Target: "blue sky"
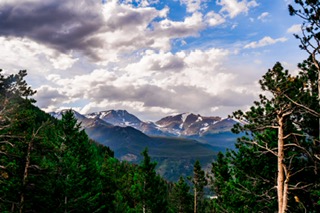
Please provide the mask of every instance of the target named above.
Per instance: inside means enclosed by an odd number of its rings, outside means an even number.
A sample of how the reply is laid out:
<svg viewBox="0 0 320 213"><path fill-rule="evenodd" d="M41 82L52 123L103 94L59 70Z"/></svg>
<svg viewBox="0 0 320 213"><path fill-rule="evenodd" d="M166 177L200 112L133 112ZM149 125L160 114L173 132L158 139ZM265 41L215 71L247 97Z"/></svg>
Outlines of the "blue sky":
<svg viewBox="0 0 320 213"><path fill-rule="evenodd" d="M37 92L35 96L38 106L47 111L55 111L67 108L73 108L82 113L113 109L125 109L145 120L157 120L166 115L187 112L225 117L238 109L246 110L261 92L257 83L261 76L278 61L293 73L297 72L296 65L308 56L298 48L299 42L293 37L293 33L298 33L302 20L296 17L290 17L288 11L289 0L172 0L168 1L154 0L74 0L68 1L58 0L1 0L0 5L0 55L2 59L1 68L7 73L16 72L21 69L27 69L29 74L27 80Z"/></svg>

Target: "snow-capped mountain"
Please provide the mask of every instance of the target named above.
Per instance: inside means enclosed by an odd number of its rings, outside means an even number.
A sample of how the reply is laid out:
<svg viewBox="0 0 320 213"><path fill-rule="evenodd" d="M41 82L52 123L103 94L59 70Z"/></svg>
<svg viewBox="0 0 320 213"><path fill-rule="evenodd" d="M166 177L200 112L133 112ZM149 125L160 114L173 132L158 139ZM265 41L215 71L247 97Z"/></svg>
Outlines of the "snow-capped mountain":
<svg viewBox="0 0 320 213"><path fill-rule="evenodd" d="M151 135L163 136L166 135L164 132L159 129L157 125L156 125L152 122L146 122L142 121L134 115L129 113L125 110L107 110L109 111L104 111L86 114L85 116L88 118L98 118L102 120L115 126L127 127L128 126L132 127L141 131L146 134Z"/></svg>
<svg viewBox="0 0 320 213"><path fill-rule="evenodd" d="M134 115L129 113L125 110L106 110L108 111L103 111L91 113L83 115L75 111L74 112L75 117L86 127L98 123L102 122L108 125L124 127L132 127L148 135L153 136L162 136L195 137L201 137L210 134L215 134L225 132L230 132L231 128L238 122L233 119L229 118L223 119L217 116L202 116L198 114L188 113L184 113L165 117L155 122L144 122ZM65 111L55 113L51 113L51 115L57 118L61 118L61 114Z"/></svg>
<svg viewBox="0 0 320 213"><path fill-rule="evenodd" d="M124 127L129 126L139 130L144 133L148 135L155 136L178 136L182 137L195 136L201 136L207 133L213 133L229 131L236 122L232 119L223 119L217 116L211 116L209 117L198 115L191 113L184 113L165 117L156 122L144 122L134 115L129 113L125 110L107 110L109 111L104 111L92 113L84 115L88 118L100 119L115 126L119 126Z"/></svg>
<svg viewBox="0 0 320 213"><path fill-rule="evenodd" d="M207 131L211 127L215 124L221 121L221 118L216 116L211 117L207 117L190 113L182 113L184 114L180 114L172 116L165 117L155 123L164 131L165 131L181 136L201 135Z"/></svg>
<svg viewBox="0 0 320 213"><path fill-rule="evenodd" d="M86 117L86 116L81 114L74 110L72 110L73 113L75 118L76 118L78 122L81 122L82 127L85 128L86 128L99 125L110 126L108 127L113 126L113 125L97 117L93 118ZM58 119L61 119L63 114L70 109L65 109L67 110L62 110L58 112L50 112L49 114L54 117Z"/></svg>
<svg viewBox="0 0 320 213"><path fill-rule="evenodd" d="M115 126L130 126L136 128L138 128L142 122L140 119L133 115L129 113L125 110L107 110L109 111L104 111L91 113L84 115L88 118L98 118L107 122Z"/></svg>

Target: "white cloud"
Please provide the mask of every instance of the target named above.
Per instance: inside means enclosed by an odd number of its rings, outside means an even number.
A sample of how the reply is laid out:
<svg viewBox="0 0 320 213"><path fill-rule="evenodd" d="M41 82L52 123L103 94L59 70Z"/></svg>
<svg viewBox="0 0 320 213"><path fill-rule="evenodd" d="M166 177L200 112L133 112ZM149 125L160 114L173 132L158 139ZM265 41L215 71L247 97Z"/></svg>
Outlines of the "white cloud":
<svg viewBox="0 0 320 213"><path fill-rule="evenodd" d="M257 48L266 46L274 44L279 42L283 42L287 41L287 38L283 37L275 39L272 38L268 36L265 37L261 39L262 40L252 42L244 46L244 48Z"/></svg>
<svg viewBox="0 0 320 213"><path fill-rule="evenodd" d="M138 61L129 64L122 69L111 70L103 69L95 69L91 73L69 77L65 77L55 74L48 75L47 79L52 86L46 85L37 88L39 92L38 96L41 100L38 104L47 110L54 109L54 105L58 103L63 108L72 105L81 99L85 104L80 108L81 112L97 111L114 108L124 108L134 113L138 113L144 111L150 117L160 117L169 113L177 113L182 111L207 112L209 106L226 106L231 107L251 99L252 94L245 94L241 100L231 100L233 96L238 96L244 91L239 89L235 82L239 81L238 74L230 72L224 69L223 64L228 61L229 51L221 49L212 48L205 50L180 51L176 53L148 50L143 53ZM230 85L235 85L231 88L230 89Z"/></svg>
<svg viewBox="0 0 320 213"><path fill-rule="evenodd" d="M70 54L61 53L44 45L38 43L26 38L12 38L0 37L0 47L1 45L0 57L6 59L1 63L7 67L13 69L20 69L15 66L24 66L33 70L44 72L52 67L56 69L65 70L73 66L73 64L79 59L74 57ZM48 67L43 66L44 64L48 64Z"/></svg>
<svg viewBox="0 0 320 213"><path fill-rule="evenodd" d="M263 12L260 16L259 15L257 19L263 21L263 22L267 20L266 19L270 14L267 12Z"/></svg>
<svg viewBox="0 0 320 213"><path fill-rule="evenodd" d="M75 61L70 53L87 56L93 62L97 64L104 65L114 62L118 62L129 55L137 51L150 48L165 51L169 51L171 48L172 39L196 36L206 27L201 12L194 12L181 21L173 21L168 18L169 9L166 5L161 9L152 6L153 1L140 0L134 1L139 5L113 0L107 1L103 4L99 1L93 1L80 0L76 3L68 1L61 3L53 0L49 0L40 4L36 1L24 2L17 4L11 1L0 4L6 11L0 14L0 19L5 20L11 20L7 23L1 25L0 34L5 34L14 37L27 38L32 41L55 51L64 53L64 57L51 57L49 59L55 68L68 69ZM39 12L50 6L53 8L50 14ZM197 8L198 3L191 2L185 2L194 5L193 8ZM40 15L30 16L31 13ZM10 19L7 17L10 13Z"/></svg>
<svg viewBox="0 0 320 213"><path fill-rule="evenodd" d="M161 10L157 10L149 7L141 8L134 8L129 5L120 5L116 2L110 2L104 6L104 16L106 25L109 29L108 31L100 34L99 38L104 41L104 45L97 51L107 62L114 61L118 61L122 54L126 54L140 49L151 48L163 51L169 51L171 48L171 41L175 38L183 38L198 35L199 31L205 28L201 13L196 12L191 15L186 17L183 21L173 21L167 18L166 18L169 8L167 7ZM156 22L152 21L156 18L163 18Z"/></svg>
<svg viewBox="0 0 320 213"><path fill-rule="evenodd" d="M254 0L248 2L245 0L240 1L234 0L218 0L216 1L218 5L222 6L222 8L219 12L225 14L231 18L235 18L238 15L242 13L247 14L250 8L253 7L257 7L258 5L256 1Z"/></svg>
<svg viewBox="0 0 320 213"><path fill-rule="evenodd" d="M296 34L301 32L301 24L295 24L293 25L289 28L288 28L287 32L289 33L293 33Z"/></svg>
<svg viewBox="0 0 320 213"><path fill-rule="evenodd" d="M180 0L181 5L182 4L185 4L187 8L187 12L192 13L197 11L201 9L201 2L202 4L203 0Z"/></svg>
<svg viewBox="0 0 320 213"><path fill-rule="evenodd" d="M221 24L225 22L225 20L221 15L214 12L215 11L210 11L210 12L206 14L205 18L206 22L209 26L216 26Z"/></svg>

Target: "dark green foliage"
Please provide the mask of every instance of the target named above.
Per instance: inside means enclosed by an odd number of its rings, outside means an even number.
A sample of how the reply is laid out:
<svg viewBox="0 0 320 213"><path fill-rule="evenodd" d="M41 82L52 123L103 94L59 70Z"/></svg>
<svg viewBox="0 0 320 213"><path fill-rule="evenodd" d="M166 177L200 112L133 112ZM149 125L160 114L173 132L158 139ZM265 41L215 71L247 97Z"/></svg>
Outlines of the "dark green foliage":
<svg viewBox="0 0 320 213"><path fill-rule="evenodd" d="M202 169L199 161L197 160L194 165L193 176L192 181L193 185L194 201L194 212L203 212L205 208L204 201L204 188L207 184L207 180L205 174L205 173Z"/></svg>
<svg viewBox="0 0 320 213"><path fill-rule="evenodd" d="M174 212L183 213L193 212L193 197L190 193L190 187L185 181L183 177L180 177L178 182L174 184L170 194L171 202L172 209Z"/></svg>
<svg viewBox="0 0 320 213"><path fill-rule="evenodd" d="M261 211L266 212L272 212L277 208L276 193L274 186L276 182L276 165L276 157L269 153L265 155L259 153L261 149L247 145L240 141L237 143L238 151L228 151L225 156L221 152L218 156L217 161L213 163L212 167L213 179L213 190L218 198L213 200L215 212L257 212ZM269 132L270 136L274 133Z"/></svg>
<svg viewBox="0 0 320 213"><path fill-rule="evenodd" d="M300 48L304 50L306 50L311 54L319 54L319 49L311 44L315 41L319 41L320 39L320 29L319 31L320 23L320 1L318 0L295 0L296 5L297 3L297 8L296 8L292 5L288 5L290 15L295 15L300 17L303 21L302 27L301 28L303 32L303 36L295 35L295 37L299 39L301 42Z"/></svg>
<svg viewBox="0 0 320 213"><path fill-rule="evenodd" d="M152 162L150 157L146 148L142 153L144 159L138 168L138 171L133 174L133 185L131 186L132 196L134 193L136 200L135 209L139 211L152 212L167 212L168 208L168 197L167 187L165 181L158 175L157 175L155 171L156 163Z"/></svg>
<svg viewBox="0 0 320 213"><path fill-rule="evenodd" d="M0 145L1 149L0 156L0 191L2 192L0 198L0 209L4 211L8 210L15 211L26 211L30 209L40 210L42 205L41 201L45 200L50 193L47 187L46 182L52 178L50 176L53 169L52 164L54 157L49 151L53 149L53 143L48 143L50 135L51 125L48 121L51 117L39 110L31 104L32 101L26 98L34 93L23 79L26 74L25 70L18 73L19 74L6 76L0 74L0 91L0 109ZM44 196L39 196L36 192L43 192Z"/></svg>

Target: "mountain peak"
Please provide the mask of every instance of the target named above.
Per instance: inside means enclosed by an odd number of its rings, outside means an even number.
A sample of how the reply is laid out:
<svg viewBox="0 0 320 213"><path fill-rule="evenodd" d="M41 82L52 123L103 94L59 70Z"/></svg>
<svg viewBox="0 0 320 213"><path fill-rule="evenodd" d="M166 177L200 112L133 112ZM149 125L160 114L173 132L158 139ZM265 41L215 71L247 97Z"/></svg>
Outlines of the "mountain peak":
<svg viewBox="0 0 320 213"><path fill-rule="evenodd" d="M103 120L116 126L131 126L135 127L140 125L142 121L138 118L132 114L129 113L125 110L115 110L111 109L113 110L109 110L92 113L87 114L86 117L91 118L97 117Z"/></svg>

